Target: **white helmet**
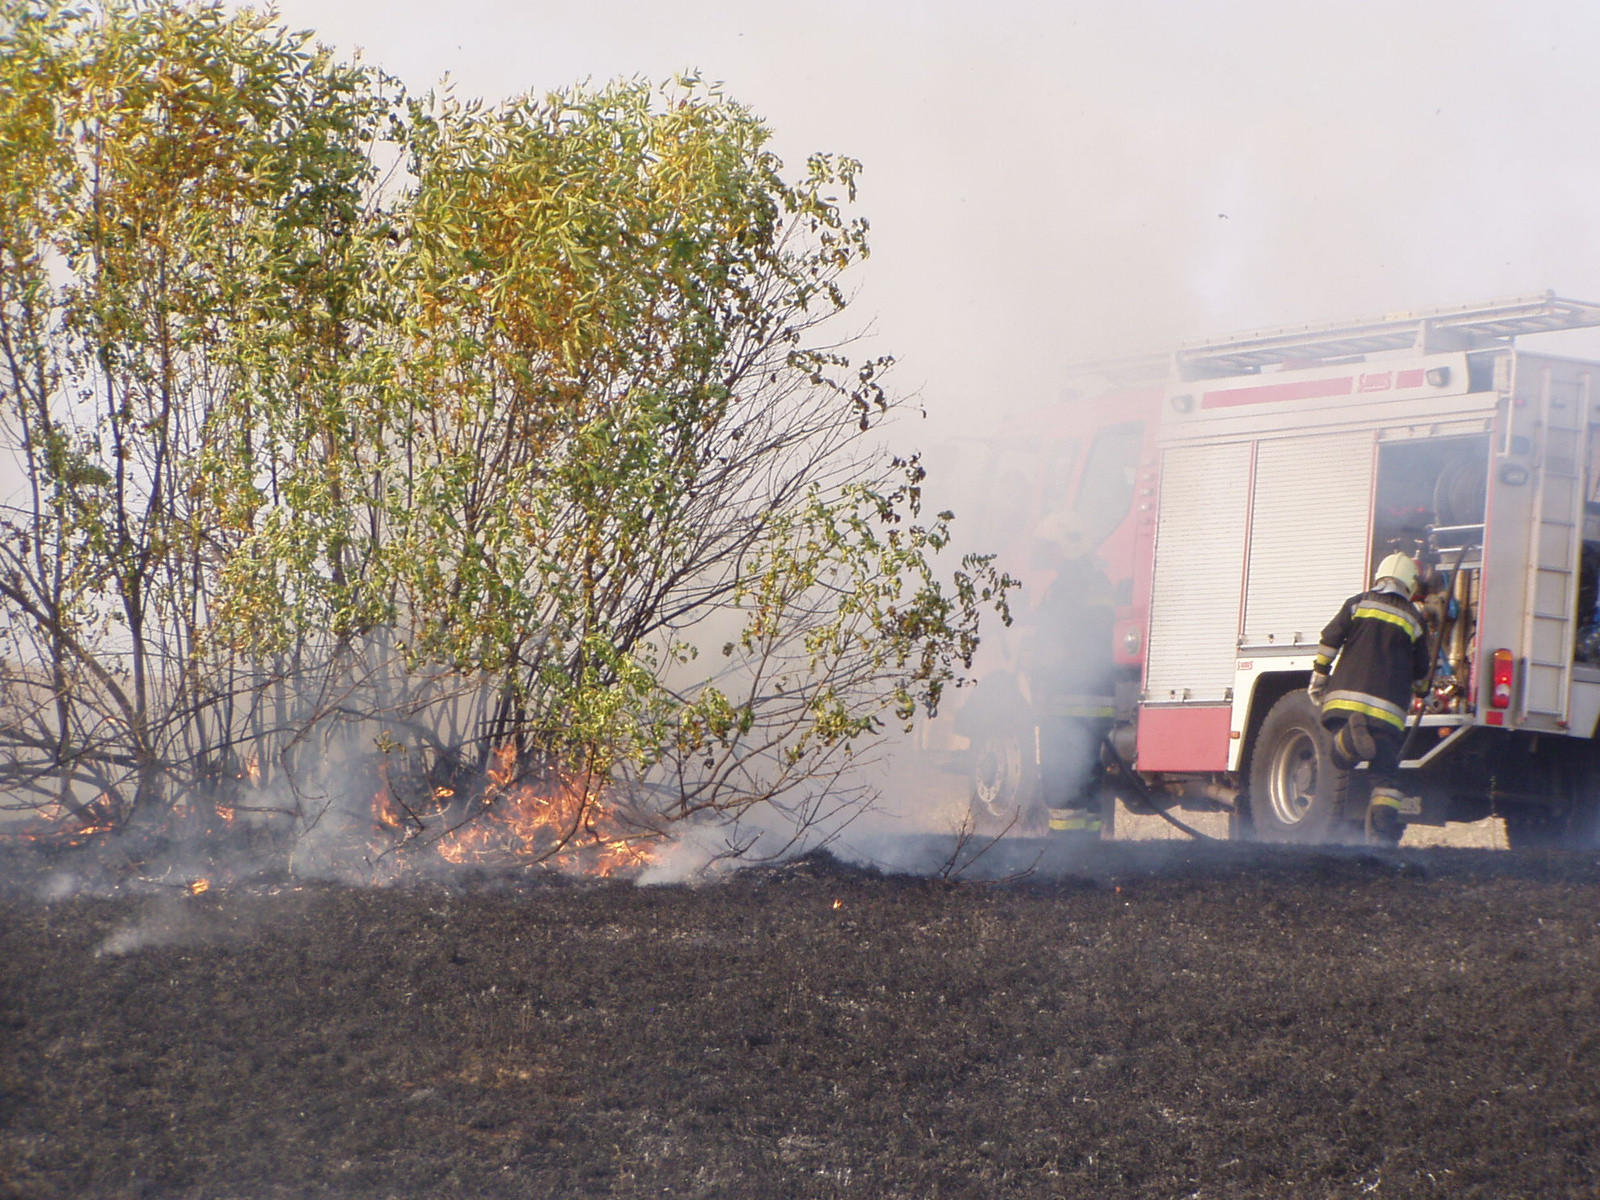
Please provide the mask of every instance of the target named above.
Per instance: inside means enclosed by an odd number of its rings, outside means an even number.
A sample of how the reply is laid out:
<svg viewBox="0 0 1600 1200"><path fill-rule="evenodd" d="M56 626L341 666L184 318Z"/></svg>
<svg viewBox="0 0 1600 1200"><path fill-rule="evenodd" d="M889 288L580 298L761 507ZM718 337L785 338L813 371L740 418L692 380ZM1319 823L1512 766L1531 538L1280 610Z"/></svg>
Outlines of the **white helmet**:
<svg viewBox="0 0 1600 1200"><path fill-rule="evenodd" d="M1399 582L1409 595L1415 591L1419 573L1417 565L1410 557L1403 553L1396 552L1389 555L1379 563L1375 573L1375 583L1385 578L1392 578Z"/></svg>
<svg viewBox="0 0 1600 1200"><path fill-rule="evenodd" d="M1040 521L1036 531L1038 537L1056 545L1067 559L1076 559L1086 554L1092 549L1087 534L1086 524L1080 514L1075 512L1057 511L1046 516Z"/></svg>

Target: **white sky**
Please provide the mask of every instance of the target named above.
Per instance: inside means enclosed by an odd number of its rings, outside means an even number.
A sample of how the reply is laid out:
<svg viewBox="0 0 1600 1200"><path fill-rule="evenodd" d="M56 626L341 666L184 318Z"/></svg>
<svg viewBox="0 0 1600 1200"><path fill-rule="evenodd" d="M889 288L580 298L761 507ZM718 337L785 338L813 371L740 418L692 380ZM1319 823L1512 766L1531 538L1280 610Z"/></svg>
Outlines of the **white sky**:
<svg viewBox="0 0 1600 1200"><path fill-rule="evenodd" d="M938 424L1051 401L1060 390L1064 364L1247 328L1372 314L1545 290L1600 300L1600 7L1591 0L1341 0L1339 4L1267 0L1181 4L1173 0L856 1L782 5L702 0L593 0L583 5L532 0L284 0L282 17L426 90L448 71L459 93L494 100L582 81L700 69L773 125L778 152L797 168L812 149L850 153L866 164L859 209L874 225L874 254L861 276L856 320L873 324L876 347L897 355L899 389L919 391Z"/></svg>
<svg viewBox="0 0 1600 1200"><path fill-rule="evenodd" d="M779 151L796 169L813 149L851 153L866 164L859 209L874 225L874 255L860 275L855 320L874 329L873 351L896 354L898 390L919 393L938 427L980 431L996 412L1050 402L1062 389L1064 364L1262 326L1367 315L1544 290L1600 301L1600 5L1591 0L1190 0L815 0L789 5L730 0L282 0L283 20L391 71L421 92L450 73L459 92L493 101L524 91L697 68L770 121ZM1558 348L1600 355L1600 337Z"/></svg>

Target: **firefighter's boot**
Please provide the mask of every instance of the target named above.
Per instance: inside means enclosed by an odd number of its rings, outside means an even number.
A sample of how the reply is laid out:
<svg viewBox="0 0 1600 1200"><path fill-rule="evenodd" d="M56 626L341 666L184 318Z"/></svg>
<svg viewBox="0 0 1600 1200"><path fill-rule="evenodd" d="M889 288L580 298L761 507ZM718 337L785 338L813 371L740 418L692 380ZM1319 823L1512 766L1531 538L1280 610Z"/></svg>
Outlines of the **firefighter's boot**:
<svg viewBox="0 0 1600 1200"><path fill-rule="evenodd" d="M1404 832L1404 824L1400 816L1405 798L1397 789L1380 786L1373 789L1367 813L1366 826L1366 840L1369 845L1397 846Z"/></svg>
<svg viewBox="0 0 1600 1200"><path fill-rule="evenodd" d="M1339 727L1333 739L1331 756L1334 764L1340 770L1353 770L1362 763L1372 760L1378 752L1376 741L1364 721L1357 717L1349 720Z"/></svg>
<svg viewBox="0 0 1600 1200"><path fill-rule="evenodd" d="M1048 825L1051 833L1084 840L1097 839L1102 836L1103 822L1099 808L1077 807L1048 809Z"/></svg>

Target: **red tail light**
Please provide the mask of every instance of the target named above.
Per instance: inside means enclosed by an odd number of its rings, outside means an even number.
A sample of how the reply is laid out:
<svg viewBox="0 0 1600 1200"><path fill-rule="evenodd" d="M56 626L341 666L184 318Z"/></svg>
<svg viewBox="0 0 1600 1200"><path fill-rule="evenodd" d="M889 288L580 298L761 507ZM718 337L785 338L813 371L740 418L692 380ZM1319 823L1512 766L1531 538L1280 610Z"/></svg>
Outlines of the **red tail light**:
<svg viewBox="0 0 1600 1200"><path fill-rule="evenodd" d="M1496 649L1492 656L1492 682L1491 705L1493 709L1507 709L1511 702L1513 671L1513 656L1509 649Z"/></svg>

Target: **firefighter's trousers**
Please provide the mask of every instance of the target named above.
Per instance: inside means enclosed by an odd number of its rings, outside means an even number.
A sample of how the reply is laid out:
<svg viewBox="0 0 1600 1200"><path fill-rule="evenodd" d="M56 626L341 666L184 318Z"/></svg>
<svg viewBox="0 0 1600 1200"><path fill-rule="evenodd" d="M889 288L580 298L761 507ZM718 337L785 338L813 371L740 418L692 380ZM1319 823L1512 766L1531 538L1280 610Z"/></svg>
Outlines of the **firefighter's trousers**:
<svg viewBox="0 0 1600 1200"><path fill-rule="evenodd" d="M1100 831L1101 782L1104 772L1101 757L1101 742L1112 727L1112 698L1107 696L1055 696L1038 719L1038 753L1041 797L1050 813L1051 830L1093 833Z"/></svg>
<svg viewBox="0 0 1600 1200"><path fill-rule="evenodd" d="M1397 841L1402 828L1400 813L1405 798L1400 775L1400 757L1404 742L1404 732L1387 722L1355 712L1334 729L1333 760L1340 769L1349 770L1366 761L1369 792L1367 810L1369 827L1382 841Z"/></svg>

